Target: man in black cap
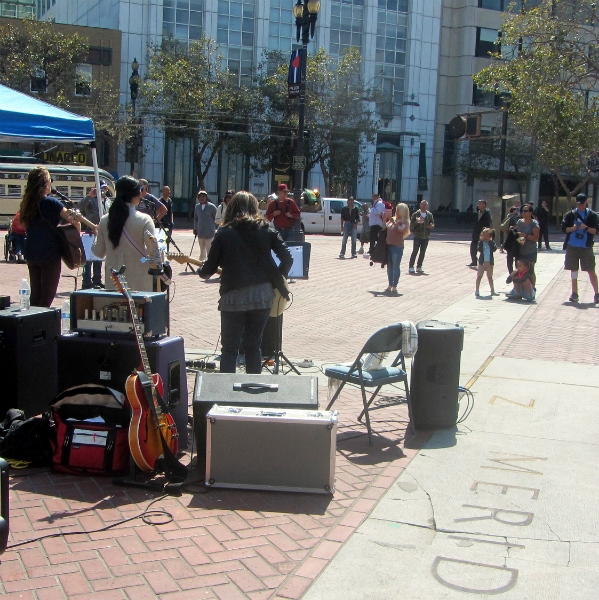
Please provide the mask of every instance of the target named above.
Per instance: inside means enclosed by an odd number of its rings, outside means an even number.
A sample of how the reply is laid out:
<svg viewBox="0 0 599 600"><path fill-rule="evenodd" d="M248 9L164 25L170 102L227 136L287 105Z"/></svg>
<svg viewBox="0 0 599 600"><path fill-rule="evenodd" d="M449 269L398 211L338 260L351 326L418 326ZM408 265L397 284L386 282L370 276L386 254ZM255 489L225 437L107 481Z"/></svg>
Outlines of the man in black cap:
<svg viewBox="0 0 599 600"><path fill-rule="evenodd" d="M587 207L587 194L581 193L576 196L576 207L567 213L562 222L562 232L567 234L564 242L565 256L565 270L571 270L571 277L572 293L569 299L570 302L579 302L577 279L579 269L588 272L590 281L594 292L594 303L599 304L598 280L595 270L595 256L593 252L594 237L599 226L599 215Z"/></svg>

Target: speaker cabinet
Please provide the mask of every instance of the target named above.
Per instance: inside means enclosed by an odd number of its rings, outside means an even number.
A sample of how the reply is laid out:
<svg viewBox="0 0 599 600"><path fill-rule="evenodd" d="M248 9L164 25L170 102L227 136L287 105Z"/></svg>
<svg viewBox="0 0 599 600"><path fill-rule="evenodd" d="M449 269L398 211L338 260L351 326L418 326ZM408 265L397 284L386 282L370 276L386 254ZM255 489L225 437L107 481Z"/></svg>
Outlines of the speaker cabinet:
<svg viewBox="0 0 599 600"><path fill-rule="evenodd" d="M58 387L60 391L76 385L90 383L103 384L125 393L125 380L140 364L139 351L136 340L130 338L106 337L98 337L87 335L71 334L58 338ZM160 339L145 340L145 347L151 371L160 374L164 384L164 399L169 407L179 434L179 449L183 450L187 447L188 439L187 425L188 421L188 393L185 361L184 342L182 337L165 337Z"/></svg>
<svg viewBox="0 0 599 600"><path fill-rule="evenodd" d="M15 308L0 311L0 377L2 381L2 390L0 394L0 419L2 419L10 408L22 409L28 418L48 410L50 401L54 398L57 392L57 377L56 368L57 360L56 339L60 334L60 310L54 309L32 307L26 310Z"/></svg>
<svg viewBox="0 0 599 600"><path fill-rule="evenodd" d="M416 429L433 429L453 427L456 423L458 415L458 398L461 352L463 347L464 331L460 325L430 320L418 322L416 327L418 334L418 350L415 356L411 376L411 390L412 418Z"/></svg>

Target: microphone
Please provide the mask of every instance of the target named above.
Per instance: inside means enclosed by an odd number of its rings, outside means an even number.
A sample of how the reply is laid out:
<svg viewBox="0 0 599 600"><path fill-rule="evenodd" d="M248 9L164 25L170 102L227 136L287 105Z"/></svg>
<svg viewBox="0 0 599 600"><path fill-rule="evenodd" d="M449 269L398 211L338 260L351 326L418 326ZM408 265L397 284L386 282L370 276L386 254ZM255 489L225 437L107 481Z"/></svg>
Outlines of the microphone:
<svg viewBox="0 0 599 600"><path fill-rule="evenodd" d="M67 197L67 196L56 190L56 188L51 188L51 193L67 203L72 206L74 204L72 200Z"/></svg>

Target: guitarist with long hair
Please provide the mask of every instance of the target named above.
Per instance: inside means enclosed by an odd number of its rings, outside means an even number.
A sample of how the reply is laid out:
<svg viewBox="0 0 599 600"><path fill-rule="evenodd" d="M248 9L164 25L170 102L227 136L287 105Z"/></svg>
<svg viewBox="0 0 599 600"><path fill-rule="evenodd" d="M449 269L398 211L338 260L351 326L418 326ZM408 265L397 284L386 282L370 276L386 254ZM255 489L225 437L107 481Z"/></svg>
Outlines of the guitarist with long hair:
<svg viewBox="0 0 599 600"><path fill-rule="evenodd" d="M80 230L80 223L57 198L50 196L52 180L49 171L43 166L34 168L29 172L25 192L19 210L21 224L26 228L27 236L25 246L25 256L28 267L31 291L30 302L31 306L50 307L56 294L61 272L61 259L58 234L55 230L62 220L73 224Z"/></svg>
<svg viewBox="0 0 599 600"><path fill-rule="evenodd" d="M262 336L272 307L274 294L273 287L277 288L281 294L286 295L285 278L293 264L293 258L279 234L271 228L261 214L256 198L246 190L236 193L227 205L222 224L216 232L207 260L199 271L199 276L206 279L222 268L219 307L221 314L221 337L222 347L220 372L234 373L242 337L247 374L257 374L261 372L261 348ZM278 257L280 263L277 268L270 251Z"/></svg>

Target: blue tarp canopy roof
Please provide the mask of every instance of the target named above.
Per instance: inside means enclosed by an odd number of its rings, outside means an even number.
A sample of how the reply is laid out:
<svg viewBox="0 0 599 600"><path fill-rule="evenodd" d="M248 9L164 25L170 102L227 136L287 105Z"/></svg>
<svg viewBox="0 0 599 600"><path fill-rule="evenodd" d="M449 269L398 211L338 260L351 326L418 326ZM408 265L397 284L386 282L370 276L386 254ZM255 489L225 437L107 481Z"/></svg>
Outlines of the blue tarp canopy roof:
<svg viewBox="0 0 599 600"><path fill-rule="evenodd" d="M92 143L95 139L93 120L69 112L2 85L0 85L0 140L16 142L24 140L35 140L66 141L82 143Z"/></svg>

